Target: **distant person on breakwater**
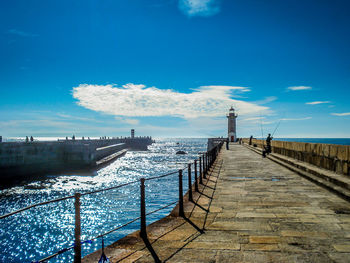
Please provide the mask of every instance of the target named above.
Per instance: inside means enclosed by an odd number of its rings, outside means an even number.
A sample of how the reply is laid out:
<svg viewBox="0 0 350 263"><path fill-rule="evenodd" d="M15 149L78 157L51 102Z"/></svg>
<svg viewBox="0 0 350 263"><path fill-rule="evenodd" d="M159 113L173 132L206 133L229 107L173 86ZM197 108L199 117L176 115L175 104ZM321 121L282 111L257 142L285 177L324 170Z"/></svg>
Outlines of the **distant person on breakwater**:
<svg viewBox="0 0 350 263"><path fill-rule="evenodd" d="M252 141L253 137L252 134L249 139L249 145L252 145Z"/></svg>
<svg viewBox="0 0 350 263"><path fill-rule="evenodd" d="M30 138L31 143L32 142L34 141L33 136L30 137Z"/></svg>
<svg viewBox="0 0 350 263"><path fill-rule="evenodd" d="M274 138L270 136L272 135L269 133L267 138L266 141L266 146L264 150L263 151L263 157L266 157L266 154L270 154L271 152L271 140Z"/></svg>
<svg viewBox="0 0 350 263"><path fill-rule="evenodd" d="M229 150L229 138L227 138L226 141L226 150Z"/></svg>
<svg viewBox="0 0 350 263"><path fill-rule="evenodd" d="M27 135L25 141L27 144L29 141L29 139Z"/></svg>

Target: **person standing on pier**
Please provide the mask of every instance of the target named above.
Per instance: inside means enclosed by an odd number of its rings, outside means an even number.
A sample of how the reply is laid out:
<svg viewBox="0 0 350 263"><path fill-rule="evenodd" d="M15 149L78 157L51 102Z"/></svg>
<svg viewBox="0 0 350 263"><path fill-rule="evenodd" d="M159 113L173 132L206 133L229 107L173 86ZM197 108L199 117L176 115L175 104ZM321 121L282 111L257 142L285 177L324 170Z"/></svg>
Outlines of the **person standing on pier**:
<svg viewBox="0 0 350 263"><path fill-rule="evenodd" d="M272 152L271 147L271 141L273 138L269 132L267 139L266 140L266 146L264 150L263 151L263 157L266 157L266 154L270 154Z"/></svg>
<svg viewBox="0 0 350 263"><path fill-rule="evenodd" d="M249 139L249 145L252 145L252 141L253 137L252 134Z"/></svg>
<svg viewBox="0 0 350 263"><path fill-rule="evenodd" d="M229 138L227 138L226 141L226 150L229 150Z"/></svg>

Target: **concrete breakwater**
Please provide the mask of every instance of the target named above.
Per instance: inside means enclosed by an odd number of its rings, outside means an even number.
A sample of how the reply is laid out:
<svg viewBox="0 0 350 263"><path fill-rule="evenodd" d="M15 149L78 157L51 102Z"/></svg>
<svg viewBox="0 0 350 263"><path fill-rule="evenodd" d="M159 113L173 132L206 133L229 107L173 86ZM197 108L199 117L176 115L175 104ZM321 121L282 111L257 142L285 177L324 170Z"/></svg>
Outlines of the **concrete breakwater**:
<svg viewBox="0 0 350 263"><path fill-rule="evenodd" d="M23 142L8 142L0 143L0 168L1 174L0 179L16 177L26 175L48 173L52 173L72 170L77 169L88 169L94 167L98 164L102 164L100 160L115 153L126 149L137 150L147 150L147 146L152 143L152 137L136 137L132 138L103 139L95 140L66 140L49 142L45 141Z"/></svg>
<svg viewBox="0 0 350 263"><path fill-rule="evenodd" d="M207 146L207 150L209 151L218 145L222 142L226 142L227 138L219 137L215 138L208 138Z"/></svg>
<svg viewBox="0 0 350 263"><path fill-rule="evenodd" d="M325 144L319 143L290 142L284 141L277 141L273 140L271 144L272 152L296 159L304 162L312 164L318 167L322 168L341 174L346 175L350 175L350 146L344 145ZM255 145L260 148L263 148L263 142L266 147L266 142L258 139L252 139L252 145ZM249 144L249 137L242 140L244 143Z"/></svg>

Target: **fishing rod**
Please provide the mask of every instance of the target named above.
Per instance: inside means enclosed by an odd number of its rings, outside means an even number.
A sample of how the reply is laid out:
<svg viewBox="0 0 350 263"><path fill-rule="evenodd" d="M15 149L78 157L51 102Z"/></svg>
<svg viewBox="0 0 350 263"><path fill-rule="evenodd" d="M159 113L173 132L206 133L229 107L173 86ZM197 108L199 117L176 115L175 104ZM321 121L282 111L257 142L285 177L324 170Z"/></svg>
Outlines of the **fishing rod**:
<svg viewBox="0 0 350 263"><path fill-rule="evenodd" d="M279 126L284 117L285 113L286 112L284 112L282 117L279 121L275 129L272 134L272 138L273 137Z"/></svg>
<svg viewBox="0 0 350 263"><path fill-rule="evenodd" d="M271 136L272 137L273 137L280 124L282 120L281 118L277 125L274 131Z"/></svg>

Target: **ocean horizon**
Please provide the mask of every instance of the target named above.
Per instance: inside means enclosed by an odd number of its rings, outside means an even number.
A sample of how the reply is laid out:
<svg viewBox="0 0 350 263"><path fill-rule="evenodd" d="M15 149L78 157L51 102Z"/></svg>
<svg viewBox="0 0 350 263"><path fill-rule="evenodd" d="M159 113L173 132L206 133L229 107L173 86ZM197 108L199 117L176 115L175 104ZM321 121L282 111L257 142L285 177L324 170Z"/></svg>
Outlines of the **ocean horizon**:
<svg viewBox="0 0 350 263"><path fill-rule="evenodd" d="M332 144L341 145L350 145L350 138L295 138L283 138L275 137L274 140L297 142L314 143ZM174 140L179 139L177 140L186 139L202 139L213 138L211 137L182 137L184 138L178 137L167 138L163 137L155 137L154 140ZM53 137L55 136L49 137L34 137L34 141L50 141L65 140L66 138L67 137ZM26 137L3 137L3 142L20 142L25 141ZM85 139L89 138L92 139L98 139L101 137L87 137L86 135ZM76 139L78 140L82 139L82 137L77 136ZM261 139L261 137L257 137L256 139ZM73 138L69 137L68 138L70 140ZM113 137L108 137L111 138ZM248 138L250 137L245 137Z"/></svg>

